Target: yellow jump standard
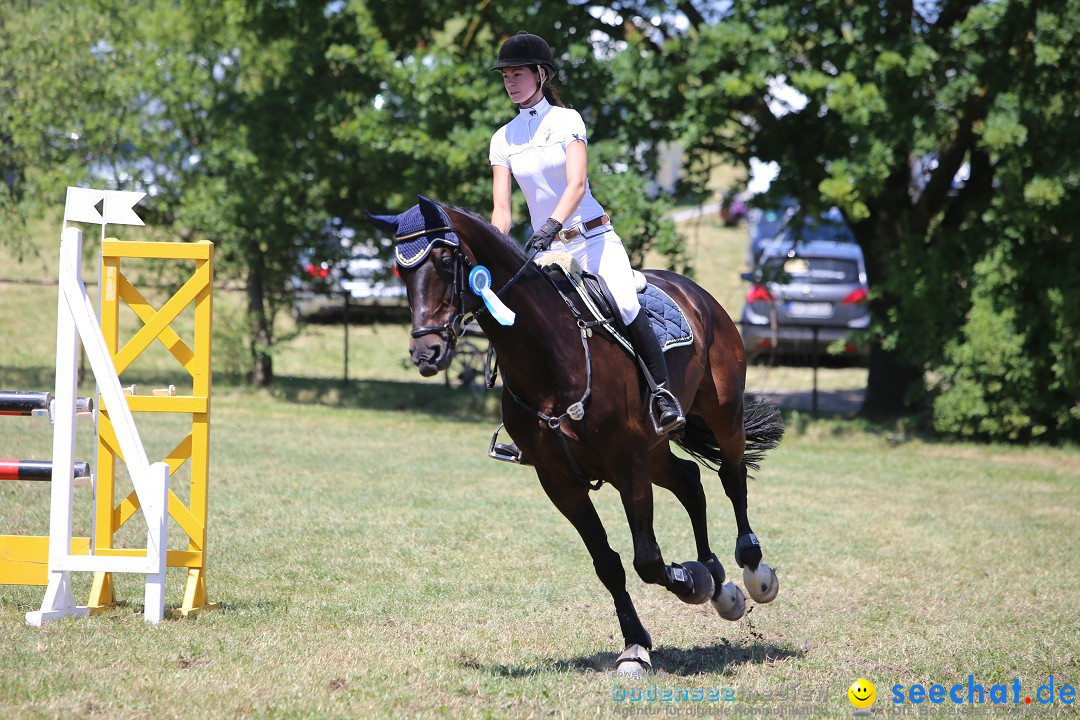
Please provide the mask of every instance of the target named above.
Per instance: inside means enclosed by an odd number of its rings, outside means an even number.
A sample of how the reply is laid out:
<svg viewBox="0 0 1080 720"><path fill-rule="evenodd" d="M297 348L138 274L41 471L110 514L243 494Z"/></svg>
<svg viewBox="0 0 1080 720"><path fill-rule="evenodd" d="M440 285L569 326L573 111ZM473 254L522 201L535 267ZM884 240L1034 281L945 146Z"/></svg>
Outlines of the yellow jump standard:
<svg viewBox="0 0 1080 720"><path fill-rule="evenodd" d="M103 334L119 375L157 339L192 378L192 395L182 396L167 393L126 397L132 413L177 413L191 416L190 432L162 460L168 464L171 476L187 462L190 468L190 500L187 506L170 488L167 513L188 538L187 550L168 550L167 567L188 569L182 607L173 614L180 617L218 606L209 601L206 590L207 520L211 378L211 351L213 244L207 241L188 243L128 242L109 238L102 243L101 323ZM101 404L98 427L98 455L94 541L96 555L133 556L145 555L145 551L113 548L114 535L140 509L135 492L115 503L115 474L117 461L123 459L105 406ZM126 258L194 261L194 271L185 284L156 311L122 273L121 261ZM96 573L88 603L92 611L101 612L117 603L110 573ZM144 324L121 348L119 344L119 314L121 302L127 305ZM193 347L189 347L170 325L189 305L194 305Z"/></svg>

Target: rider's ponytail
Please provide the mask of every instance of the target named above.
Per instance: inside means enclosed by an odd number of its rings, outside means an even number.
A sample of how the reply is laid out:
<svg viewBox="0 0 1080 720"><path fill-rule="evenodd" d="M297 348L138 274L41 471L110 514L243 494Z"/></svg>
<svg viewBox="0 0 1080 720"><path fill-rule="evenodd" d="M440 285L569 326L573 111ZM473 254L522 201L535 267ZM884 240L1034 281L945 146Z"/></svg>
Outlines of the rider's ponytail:
<svg viewBox="0 0 1080 720"><path fill-rule="evenodd" d="M559 107L568 107L562 100L556 88L550 84L546 84L543 89L544 96L551 105Z"/></svg>
<svg viewBox="0 0 1080 720"><path fill-rule="evenodd" d="M535 71L541 84L542 91L545 98L552 106L563 107L568 107L562 100L557 89L551 83L551 79L548 74L552 72L551 68L537 66Z"/></svg>

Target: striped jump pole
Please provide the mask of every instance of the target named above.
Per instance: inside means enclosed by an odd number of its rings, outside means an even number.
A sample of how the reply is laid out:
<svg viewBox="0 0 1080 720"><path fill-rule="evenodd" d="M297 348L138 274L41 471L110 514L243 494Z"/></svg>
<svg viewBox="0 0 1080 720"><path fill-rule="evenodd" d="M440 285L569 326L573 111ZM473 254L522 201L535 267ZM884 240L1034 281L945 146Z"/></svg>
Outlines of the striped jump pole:
<svg viewBox="0 0 1080 720"><path fill-rule="evenodd" d="M53 397L50 392L0 390L0 416L30 416L36 414L45 414L49 412ZM76 414L93 412L93 399L88 397L77 397L75 405Z"/></svg>
<svg viewBox="0 0 1080 720"><path fill-rule="evenodd" d="M0 458L0 480L25 481L41 481L48 482L52 480L53 461L5 459ZM73 469L73 479L84 479L90 477L90 468L88 462L75 462Z"/></svg>

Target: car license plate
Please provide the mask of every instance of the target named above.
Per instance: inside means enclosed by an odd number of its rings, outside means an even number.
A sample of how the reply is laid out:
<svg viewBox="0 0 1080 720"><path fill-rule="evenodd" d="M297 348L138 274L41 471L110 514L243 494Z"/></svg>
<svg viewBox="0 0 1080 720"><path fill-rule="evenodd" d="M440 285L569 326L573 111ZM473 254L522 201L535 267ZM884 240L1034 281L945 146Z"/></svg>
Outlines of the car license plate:
<svg viewBox="0 0 1080 720"><path fill-rule="evenodd" d="M805 318L830 318L833 314L833 308L830 303L822 302L797 302L793 301L788 303L788 313L790 317Z"/></svg>

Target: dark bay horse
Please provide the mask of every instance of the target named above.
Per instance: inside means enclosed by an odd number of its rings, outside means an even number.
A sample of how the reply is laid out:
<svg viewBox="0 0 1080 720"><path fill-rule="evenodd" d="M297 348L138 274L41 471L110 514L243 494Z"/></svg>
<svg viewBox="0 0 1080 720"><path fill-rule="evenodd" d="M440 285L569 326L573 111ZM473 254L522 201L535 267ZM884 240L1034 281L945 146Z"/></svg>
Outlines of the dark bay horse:
<svg viewBox="0 0 1080 720"><path fill-rule="evenodd" d="M588 492L606 481L619 491L632 534L635 570L644 581L663 586L688 603L711 602L722 617L736 621L744 613L745 599L710 548L706 516L706 497L697 463L675 456L666 437L658 436L648 414L649 391L633 357L606 332L585 327L549 280L520 247L476 214L420 197L420 203L399 216L371 216L376 226L395 235L398 266L407 288L412 317L411 359L425 377L447 368L466 316L473 313L495 351L504 377L502 407L505 429L534 467L546 495L577 530L592 557L596 573L613 598L626 649L616 662L618 672L637 675L649 669L651 638L638 617L625 586L625 574L618 554L611 547ZM663 271L647 271L648 281L665 291L683 310L694 333L694 343L667 352L672 390L687 410L686 433L674 442L717 472L733 507L737 529L735 560L744 570L744 585L757 602L771 602L780 587L775 574L762 560L761 548L747 518L747 467L755 468L765 450L775 447L784 432L776 409L759 401L744 404L745 360L741 337L725 310L702 288L680 275ZM696 541L697 562L666 564L653 532L653 483L671 491L688 512ZM467 280L477 265L490 270L490 288L517 316L510 326L499 322Z"/></svg>

